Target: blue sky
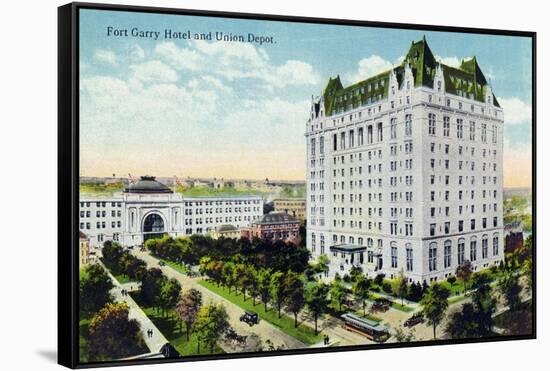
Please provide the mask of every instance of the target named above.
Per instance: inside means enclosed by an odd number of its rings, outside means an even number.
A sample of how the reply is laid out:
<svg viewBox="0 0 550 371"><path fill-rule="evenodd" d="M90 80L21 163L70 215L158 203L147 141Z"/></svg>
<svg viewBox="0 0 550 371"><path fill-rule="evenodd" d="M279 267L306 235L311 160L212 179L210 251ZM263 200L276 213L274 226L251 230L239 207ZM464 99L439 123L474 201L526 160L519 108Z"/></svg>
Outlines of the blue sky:
<svg viewBox="0 0 550 371"><path fill-rule="evenodd" d="M505 109L505 156L530 160L531 48L530 39L517 37L326 25L91 10L82 10L80 44L81 86L81 158L82 175L101 175L150 172L158 175L248 177L256 178L303 179L305 175L305 141L303 135L311 97L320 93L329 77L339 75L346 85L396 65L407 52L412 40L419 40L425 35L433 54L448 64L458 64L461 59L475 56ZM246 35L272 36L276 43L260 45L252 43L164 40L164 29L202 33L217 32ZM157 40L129 37L107 37L107 26L130 30L135 27L142 31L160 31L161 37Z"/></svg>

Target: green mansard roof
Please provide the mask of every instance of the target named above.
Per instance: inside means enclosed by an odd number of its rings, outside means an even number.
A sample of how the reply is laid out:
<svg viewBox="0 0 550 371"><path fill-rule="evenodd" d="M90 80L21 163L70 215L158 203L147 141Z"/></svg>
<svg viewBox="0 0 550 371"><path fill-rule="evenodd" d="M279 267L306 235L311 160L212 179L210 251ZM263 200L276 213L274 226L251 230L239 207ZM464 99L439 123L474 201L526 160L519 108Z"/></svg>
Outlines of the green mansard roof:
<svg viewBox="0 0 550 371"><path fill-rule="evenodd" d="M411 46L402 63L396 67L344 88L339 77L329 79L323 93L325 112L327 116L346 111L387 98L388 94L390 73L394 71L400 87L404 79L406 63L410 66L414 79L414 83L416 87L424 86L433 88L437 64L441 66L444 76L446 92L483 102L488 84L486 79L479 66L475 57L462 62L459 69L437 62L425 38L416 42L412 42ZM496 98L493 94L493 101L496 106L500 107Z"/></svg>

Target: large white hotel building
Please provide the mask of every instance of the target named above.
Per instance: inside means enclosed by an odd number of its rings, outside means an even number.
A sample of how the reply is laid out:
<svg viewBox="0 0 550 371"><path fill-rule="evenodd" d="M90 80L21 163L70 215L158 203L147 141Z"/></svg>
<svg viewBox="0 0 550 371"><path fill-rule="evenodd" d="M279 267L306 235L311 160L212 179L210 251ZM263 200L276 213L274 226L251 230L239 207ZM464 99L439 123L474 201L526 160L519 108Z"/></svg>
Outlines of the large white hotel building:
<svg viewBox="0 0 550 371"><path fill-rule="evenodd" d="M129 186L120 196L98 198L94 197L80 197L80 230L86 234L90 241L90 246L99 247L107 240L119 241L123 246L133 247L142 245L147 238L159 236L166 233L174 237L196 234L206 234L213 231L216 227L226 224L231 224L238 228L249 226L252 221L260 218L263 214L263 201L261 197L255 196L207 197L185 197L176 193L153 177L145 176L134 184Z"/></svg>
<svg viewBox="0 0 550 371"><path fill-rule="evenodd" d="M330 274L344 274L355 264L372 276L381 273L392 279L402 270L410 281L425 282L443 279L456 271L457 266L469 260L477 271L503 260L503 112L475 58L464 61L456 68L437 62L425 40L412 43L402 65L344 88L339 78L330 79L321 96L314 99L306 130L307 146L307 244L314 258L324 253L331 258Z"/></svg>

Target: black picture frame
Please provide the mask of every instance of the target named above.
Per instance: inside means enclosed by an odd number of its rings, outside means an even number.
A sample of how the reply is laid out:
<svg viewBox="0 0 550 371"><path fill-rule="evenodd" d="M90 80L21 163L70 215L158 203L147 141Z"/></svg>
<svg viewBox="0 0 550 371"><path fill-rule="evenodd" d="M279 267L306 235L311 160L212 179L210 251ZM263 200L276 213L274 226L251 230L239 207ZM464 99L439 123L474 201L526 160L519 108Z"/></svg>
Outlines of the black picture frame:
<svg viewBox="0 0 550 371"><path fill-rule="evenodd" d="M336 25L345 25L414 30L440 31L462 33L517 36L530 38L532 47L532 215L534 227L537 220L536 156L537 132L537 103L536 32L495 29L455 27L432 25L380 22L354 20L213 11L105 4L83 3L77 2L58 7L58 320L58 363L69 368L82 368L180 362L288 355L394 348L536 339L537 282L533 279L533 325L533 335L502 336L477 339L421 341L388 344L343 346L332 348L321 348L299 349L217 355L189 356L178 359L165 359L114 361L91 363L80 363L78 355L78 298L79 168L79 10L84 9L146 13L155 13L244 19ZM537 239L536 226L532 234L533 242L533 276L536 277L537 266L536 253Z"/></svg>

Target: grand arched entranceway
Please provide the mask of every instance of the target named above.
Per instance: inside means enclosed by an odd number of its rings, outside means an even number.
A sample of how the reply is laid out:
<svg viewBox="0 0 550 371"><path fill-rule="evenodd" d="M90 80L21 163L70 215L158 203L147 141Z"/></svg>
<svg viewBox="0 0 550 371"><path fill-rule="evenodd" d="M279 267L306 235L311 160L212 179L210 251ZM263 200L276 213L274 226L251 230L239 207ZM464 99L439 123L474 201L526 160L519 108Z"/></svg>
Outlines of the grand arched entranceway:
<svg viewBox="0 0 550 371"><path fill-rule="evenodd" d="M144 221L143 226L143 242L151 238L159 238L163 236L165 228L163 218L159 214L153 213L147 216Z"/></svg>

